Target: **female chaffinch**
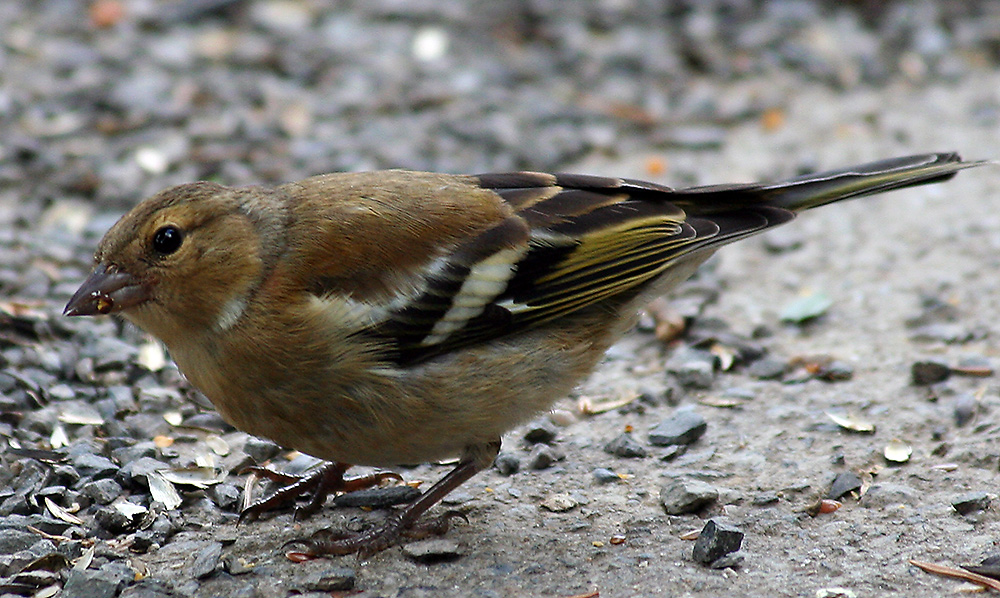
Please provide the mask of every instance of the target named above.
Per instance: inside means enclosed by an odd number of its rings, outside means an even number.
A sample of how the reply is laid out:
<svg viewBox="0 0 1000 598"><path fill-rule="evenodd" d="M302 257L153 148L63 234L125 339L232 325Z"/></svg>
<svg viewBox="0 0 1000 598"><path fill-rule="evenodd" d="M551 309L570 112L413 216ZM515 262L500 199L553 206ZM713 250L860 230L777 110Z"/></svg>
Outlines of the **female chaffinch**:
<svg viewBox="0 0 1000 598"><path fill-rule="evenodd" d="M347 464L387 466L461 457L455 470L373 530L306 545L305 553L373 553L390 545L446 494L492 463L504 432L550 406L592 370L607 348L631 327L641 306L683 281L720 246L789 221L797 212L832 202L945 179L974 164L948 152L899 158L768 184L744 184L675 189L636 180L527 172L465 176L399 171L322 175L272 188L232 188L204 181L168 188L140 204L114 225L97 247L94 270L66 306L66 315L119 314L162 341L187 377L235 427L332 462L308 478L249 508L252 515L297 495L304 487L315 487L314 509L328 493L376 483L394 473L344 480Z"/></svg>

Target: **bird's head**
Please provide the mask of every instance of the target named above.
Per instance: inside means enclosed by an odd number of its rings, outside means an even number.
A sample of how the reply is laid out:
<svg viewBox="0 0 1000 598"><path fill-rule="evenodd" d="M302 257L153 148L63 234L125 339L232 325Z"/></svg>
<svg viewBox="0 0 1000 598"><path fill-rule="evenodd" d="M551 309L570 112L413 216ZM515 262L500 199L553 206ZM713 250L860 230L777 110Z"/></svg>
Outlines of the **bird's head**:
<svg viewBox="0 0 1000 598"><path fill-rule="evenodd" d="M243 312L251 290L259 283L263 269L264 240L261 230L279 228L263 226L267 210L260 207L268 192L261 189L235 189L208 182L199 182L166 189L143 202L121 218L102 239L95 254L95 268L66 306L64 313L70 316L120 314L169 345L176 336L231 327Z"/></svg>

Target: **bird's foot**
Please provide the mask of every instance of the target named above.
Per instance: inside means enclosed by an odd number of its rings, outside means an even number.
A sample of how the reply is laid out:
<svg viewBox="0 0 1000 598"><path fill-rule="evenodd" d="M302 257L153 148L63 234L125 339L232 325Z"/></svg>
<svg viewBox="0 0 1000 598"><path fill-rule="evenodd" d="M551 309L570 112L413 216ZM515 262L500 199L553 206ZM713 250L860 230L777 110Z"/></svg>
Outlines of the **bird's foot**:
<svg viewBox="0 0 1000 598"><path fill-rule="evenodd" d="M453 519L459 518L468 522L464 513L452 510L429 520L408 525L405 511L392 514L382 523L359 533L353 533L343 530L321 529L308 538L289 541L284 547L286 556L290 561L301 562L325 556L336 556L357 553L359 558L367 558L394 545L402 538L421 539L431 536L438 536L446 534Z"/></svg>
<svg viewBox="0 0 1000 598"><path fill-rule="evenodd" d="M312 515L323 505L328 495L333 493L350 492L378 485L388 480L402 481L402 477L392 472L380 472L348 479L344 479L344 473L349 466L342 463L324 463L313 470L301 475L286 474L268 468L255 466L247 469L252 473L283 485L272 493L244 507L241 512L239 522L252 521L267 511L283 507L308 493L313 492L309 502L295 509L295 519L302 519Z"/></svg>

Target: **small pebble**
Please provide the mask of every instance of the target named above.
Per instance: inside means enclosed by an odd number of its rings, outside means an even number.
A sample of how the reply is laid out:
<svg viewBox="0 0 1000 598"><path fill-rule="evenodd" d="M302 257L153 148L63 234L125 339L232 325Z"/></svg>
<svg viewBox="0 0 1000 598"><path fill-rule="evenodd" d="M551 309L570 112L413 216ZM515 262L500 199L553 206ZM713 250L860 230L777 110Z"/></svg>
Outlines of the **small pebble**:
<svg viewBox="0 0 1000 598"><path fill-rule="evenodd" d="M782 378L788 370L789 364L784 360L772 357L765 357L755 361L748 366L746 371L749 376L762 380L777 380Z"/></svg>
<svg viewBox="0 0 1000 598"><path fill-rule="evenodd" d="M429 539L403 545L402 551L405 556L417 562L424 564L432 564L455 561L463 556L464 552L456 541L445 539Z"/></svg>
<svg viewBox="0 0 1000 598"><path fill-rule="evenodd" d="M685 477L677 477L665 483L660 489L659 497L661 504L667 513L673 515L679 515L697 512L718 499L719 491L713 486L705 482Z"/></svg>
<svg viewBox="0 0 1000 598"><path fill-rule="evenodd" d="M993 554L983 559L979 565L963 565L962 568L974 573L996 579L1000 579L1000 554Z"/></svg>
<svg viewBox="0 0 1000 598"><path fill-rule="evenodd" d="M541 420L532 425L525 433L524 438L527 442L534 444L541 443L551 443L558 436L558 431L552 422Z"/></svg>
<svg viewBox="0 0 1000 598"><path fill-rule="evenodd" d="M198 551L192 564L189 571L192 576L199 579L205 579L215 574L222 566L221 560L222 546L220 542L212 542Z"/></svg>
<svg viewBox="0 0 1000 598"><path fill-rule="evenodd" d="M63 595L84 598L114 598L125 584L124 580L119 579L116 575L103 570L79 570L74 568L70 570L62 591Z"/></svg>
<svg viewBox="0 0 1000 598"><path fill-rule="evenodd" d="M935 323L919 327L913 330L911 334L911 338L916 341L933 342L941 342L951 344L959 344L967 342L974 338L974 333L961 324L957 323Z"/></svg>
<svg viewBox="0 0 1000 598"><path fill-rule="evenodd" d="M270 460L276 456L281 452L281 447L274 443L268 440L251 436L246 439L243 449L244 453L252 459L255 463L260 464Z"/></svg>
<svg viewBox="0 0 1000 598"><path fill-rule="evenodd" d="M225 482L218 484L214 484L207 489L207 493L210 499L219 507L226 510L235 510L238 506L242 491L234 484Z"/></svg>
<svg viewBox="0 0 1000 598"><path fill-rule="evenodd" d="M520 459L514 454L505 452L501 452L496 458L494 462L494 466L501 475L508 476L512 475L520 469Z"/></svg>
<svg viewBox="0 0 1000 598"><path fill-rule="evenodd" d="M677 351L665 364L666 370L673 375L681 386L685 388L706 389L711 387L714 381L717 359L715 355L707 351L692 349Z"/></svg>
<svg viewBox="0 0 1000 598"><path fill-rule="evenodd" d="M780 500L776 491L764 491L753 496L750 503L754 506L766 506L776 504Z"/></svg>
<svg viewBox="0 0 1000 598"><path fill-rule="evenodd" d="M546 498L541 504L542 507L553 512L563 512L568 511L578 506L578 502L568 494L564 493L557 493Z"/></svg>
<svg viewBox="0 0 1000 598"><path fill-rule="evenodd" d="M686 453L689 445L680 445L676 444L667 446L663 452L660 455L659 459L664 462L669 462Z"/></svg>
<svg viewBox="0 0 1000 598"><path fill-rule="evenodd" d="M591 472L595 480L599 485L603 485L615 482L619 482L623 480L618 474L611 470L606 468L596 468Z"/></svg>
<svg viewBox="0 0 1000 598"><path fill-rule="evenodd" d="M707 422L700 414L690 409L679 409L669 418L660 423L649 432L648 438L650 443L657 446L682 445L691 444L700 438L707 429Z"/></svg>
<svg viewBox="0 0 1000 598"><path fill-rule="evenodd" d="M38 540L38 535L30 532L19 529L0 529L0 555L9 555L28 548Z"/></svg>
<svg viewBox="0 0 1000 598"><path fill-rule="evenodd" d="M693 559L697 562L708 565L713 563L726 556L737 551L741 548L744 533L736 527L726 522L716 519L711 519L706 523L694 545L692 553Z"/></svg>
<svg viewBox="0 0 1000 598"><path fill-rule="evenodd" d="M983 491L976 491L961 495L952 501L953 508L961 515L968 515L977 511L982 511L987 509L991 506L992 497L987 493Z"/></svg>
<svg viewBox="0 0 1000 598"><path fill-rule="evenodd" d="M733 569L738 568L741 566L744 560L744 555L739 552L735 552L723 556L708 564L709 569L725 569L729 568Z"/></svg>
<svg viewBox="0 0 1000 598"><path fill-rule="evenodd" d="M862 485L862 481L859 476L852 472L841 472L835 477L827 494L827 498L835 500L839 500L843 496L852 492L860 491Z"/></svg>
<svg viewBox="0 0 1000 598"><path fill-rule="evenodd" d="M564 454L553 447L546 445L536 445L529 455L529 468L535 470L540 470L549 468L555 463L565 458Z"/></svg>
<svg viewBox="0 0 1000 598"><path fill-rule="evenodd" d="M955 396L953 403L953 412L956 426L961 427L967 424L975 415L978 402L976 396L972 393L960 393Z"/></svg>
<svg viewBox="0 0 1000 598"><path fill-rule="evenodd" d="M106 505L112 502L122 494L123 490L121 486L113 479L106 478L93 481L86 484L80 490L82 495L89 499L94 503L100 505Z"/></svg>
<svg viewBox="0 0 1000 598"><path fill-rule="evenodd" d="M625 458L645 458L648 454L646 448L639 444L630 433L625 432L607 443L604 448L605 452L618 457Z"/></svg>
<svg viewBox="0 0 1000 598"><path fill-rule="evenodd" d="M74 468L79 472L81 476L93 479L107 478L116 475L119 471L119 467L110 460L102 456L90 453L83 453L73 457L71 462Z"/></svg>
<svg viewBox="0 0 1000 598"><path fill-rule="evenodd" d="M911 368L911 374L913 385L929 385L944 381L950 376L951 371L948 365L943 363L932 361L921 361L913 364Z"/></svg>
<svg viewBox="0 0 1000 598"><path fill-rule="evenodd" d="M352 590L356 582L356 573L353 569L345 567L331 567L307 575L301 582L304 587L307 591L313 591L329 593L334 592L342 592ZM413 544L403 546L404 554L407 548Z"/></svg>

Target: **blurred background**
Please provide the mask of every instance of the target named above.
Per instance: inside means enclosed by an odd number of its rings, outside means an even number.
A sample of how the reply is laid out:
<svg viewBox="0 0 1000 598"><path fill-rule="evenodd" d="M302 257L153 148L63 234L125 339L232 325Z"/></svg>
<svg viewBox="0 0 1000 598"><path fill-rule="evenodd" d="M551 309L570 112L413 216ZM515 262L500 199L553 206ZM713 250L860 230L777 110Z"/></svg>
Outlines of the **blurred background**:
<svg viewBox="0 0 1000 598"><path fill-rule="evenodd" d="M199 179L235 184L282 182L322 172L390 168L472 172L518 169L565 170L589 159L644 158L639 174L672 184L706 183L698 167L726 148L733 128L750 123L773 135L755 153L781 157L781 166L734 174L776 177L816 168L822 142L788 156L788 105L802 94L877 89L957 85L977 72L994 71L1000 58L1000 3L993 1L834 1L466 0L41 0L1 3L0 14L0 202L8 224L13 214L30 220L53 199L77 199L120 210L167 185ZM972 109L981 125L995 130L1000 120L1000 91L984 95ZM887 104L876 102L866 117L876 127ZM876 131L907 146L906 129ZM840 136L850 136L852 122L840 122ZM815 104L813 118L824 122L824 106Z"/></svg>

